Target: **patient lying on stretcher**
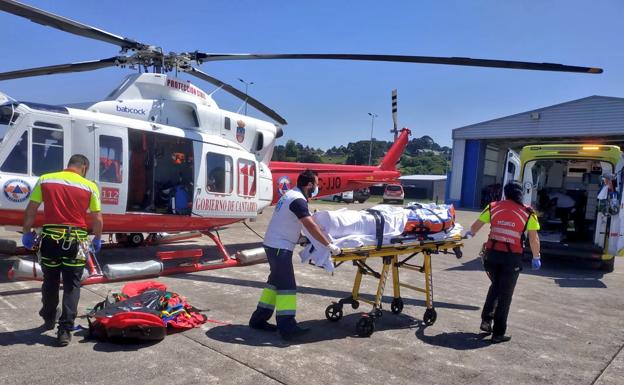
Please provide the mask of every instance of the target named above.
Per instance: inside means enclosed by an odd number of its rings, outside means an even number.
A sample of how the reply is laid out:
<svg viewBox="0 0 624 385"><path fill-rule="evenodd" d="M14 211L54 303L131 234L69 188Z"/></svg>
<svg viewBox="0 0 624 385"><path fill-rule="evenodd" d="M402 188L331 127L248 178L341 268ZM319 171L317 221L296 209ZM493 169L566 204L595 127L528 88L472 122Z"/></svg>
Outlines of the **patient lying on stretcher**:
<svg viewBox="0 0 624 385"><path fill-rule="evenodd" d="M355 248L365 246L375 246L391 244L392 239L403 236L415 236L424 240L441 240L462 234L462 227L455 220L455 213L452 205L420 204L411 204L405 208L388 205L377 205L366 211L360 211L344 209L332 211L318 211L313 215L316 222L324 233L330 238L333 243L342 248ZM299 254L303 263L310 261L315 265L320 266L331 272L334 268L330 255L329 249L315 240L304 228L304 235L311 241Z"/></svg>

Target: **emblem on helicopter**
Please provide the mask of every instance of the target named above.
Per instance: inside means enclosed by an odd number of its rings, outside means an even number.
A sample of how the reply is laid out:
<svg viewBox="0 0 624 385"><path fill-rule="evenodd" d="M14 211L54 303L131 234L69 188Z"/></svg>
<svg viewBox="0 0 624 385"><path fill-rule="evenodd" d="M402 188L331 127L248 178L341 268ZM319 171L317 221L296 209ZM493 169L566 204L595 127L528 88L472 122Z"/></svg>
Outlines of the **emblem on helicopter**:
<svg viewBox="0 0 624 385"><path fill-rule="evenodd" d="M5 197L9 200L13 202L19 203L27 200L31 193L31 189L29 184L25 181L20 179L9 179L4 185L3 190Z"/></svg>
<svg viewBox="0 0 624 385"><path fill-rule="evenodd" d="M283 176L278 179L277 186L278 192L280 196L281 196L291 189L292 185L290 180L288 176Z"/></svg>
<svg viewBox="0 0 624 385"><path fill-rule="evenodd" d="M239 143L241 143L244 141L245 133L245 122L242 120L238 120L237 123L236 138Z"/></svg>

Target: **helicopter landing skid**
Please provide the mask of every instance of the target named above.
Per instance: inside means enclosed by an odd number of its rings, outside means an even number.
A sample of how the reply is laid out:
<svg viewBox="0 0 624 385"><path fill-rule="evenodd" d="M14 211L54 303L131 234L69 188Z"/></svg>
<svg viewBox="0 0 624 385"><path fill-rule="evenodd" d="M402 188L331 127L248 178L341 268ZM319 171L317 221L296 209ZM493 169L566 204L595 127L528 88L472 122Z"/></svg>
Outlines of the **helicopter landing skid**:
<svg viewBox="0 0 624 385"><path fill-rule="evenodd" d="M122 264L110 264L101 266L93 253L89 253L86 263L86 272L80 285L88 285L156 277L177 274L189 273L237 266L241 266L241 262L237 259L230 256L219 237L209 231L201 232L208 236L214 243L221 256L217 259L203 260L204 254L204 249L192 249L157 252L158 259L141 262L137 262ZM8 275L10 280L42 280L43 276L38 263L19 259L11 268Z"/></svg>

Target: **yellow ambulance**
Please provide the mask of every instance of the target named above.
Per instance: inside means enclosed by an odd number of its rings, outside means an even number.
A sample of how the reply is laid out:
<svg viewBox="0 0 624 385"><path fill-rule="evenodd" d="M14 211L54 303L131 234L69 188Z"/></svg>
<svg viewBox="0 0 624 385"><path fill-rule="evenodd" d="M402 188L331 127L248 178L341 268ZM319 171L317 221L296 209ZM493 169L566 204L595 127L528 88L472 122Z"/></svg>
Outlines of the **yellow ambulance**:
<svg viewBox="0 0 624 385"><path fill-rule="evenodd" d="M624 235L620 223L624 224L624 211L622 203L622 168L624 164L621 150L618 146L595 144L548 144L525 146L519 154L509 149L506 159L505 166L504 184L511 179L520 181L524 190L524 204L529 205L537 211L541 226L540 235L542 255L551 255L589 259L600 261L602 270L614 271L614 256L624 255Z"/></svg>

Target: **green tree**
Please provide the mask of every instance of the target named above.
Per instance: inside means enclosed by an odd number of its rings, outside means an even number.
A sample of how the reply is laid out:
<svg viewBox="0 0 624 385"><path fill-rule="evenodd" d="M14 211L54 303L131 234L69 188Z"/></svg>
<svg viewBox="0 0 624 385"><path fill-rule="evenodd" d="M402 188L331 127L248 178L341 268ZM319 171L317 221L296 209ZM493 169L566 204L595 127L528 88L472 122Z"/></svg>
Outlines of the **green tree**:
<svg viewBox="0 0 624 385"><path fill-rule="evenodd" d="M285 146L281 145L277 145L279 146L275 146L271 160L276 161L286 161L286 153Z"/></svg>
<svg viewBox="0 0 624 385"><path fill-rule="evenodd" d="M298 153L298 149L297 144L293 139L287 141L285 148L285 153L286 157L296 158Z"/></svg>

